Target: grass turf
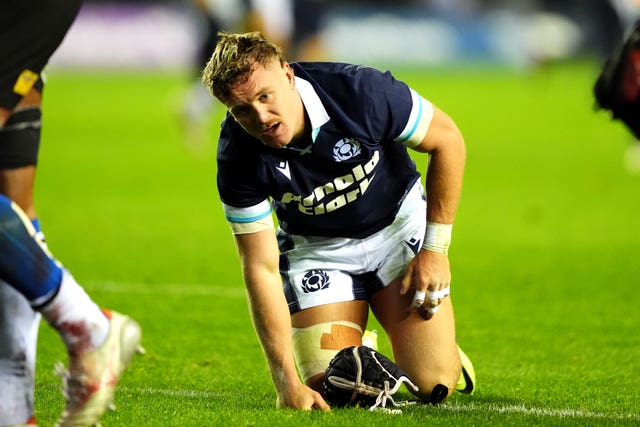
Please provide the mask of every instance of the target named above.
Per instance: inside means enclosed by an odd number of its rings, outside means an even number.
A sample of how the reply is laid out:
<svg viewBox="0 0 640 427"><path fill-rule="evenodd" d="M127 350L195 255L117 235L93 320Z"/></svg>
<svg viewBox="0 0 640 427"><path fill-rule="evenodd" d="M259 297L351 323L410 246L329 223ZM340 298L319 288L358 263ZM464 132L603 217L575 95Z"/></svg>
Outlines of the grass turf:
<svg viewBox="0 0 640 427"><path fill-rule="evenodd" d="M142 324L147 355L137 358L120 383L116 397L117 412L106 414L102 423L107 426L298 425L320 426L341 425L640 425L638 406L640 295L635 286L640 275L640 227L638 218L640 177L624 173L621 156L630 139L623 126L592 110L591 86L596 73L595 63L570 63L526 73L492 67L478 71L395 69L397 75L451 115L462 129L468 146L467 172L451 253L459 343L475 363L480 388L473 397L455 395L442 407L408 407L398 416L355 410L338 410L328 413L274 410L275 397L261 350L251 326L233 244L215 192L215 124L210 125L210 142L194 150L187 149L175 115L179 91L187 84L185 76L139 73L123 74L52 72L45 93L44 127L36 195L39 214L51 248L100 304L132 315ZM52 425L63 405L58 379L51 374L54 361L67 359L57 336L44 324L39 339L36 410L41 426ZM381 350L389 355L389 344L381 337ZM223 115L219 107L214 123ZM425 158L416 157L421 168Z"/></svg>

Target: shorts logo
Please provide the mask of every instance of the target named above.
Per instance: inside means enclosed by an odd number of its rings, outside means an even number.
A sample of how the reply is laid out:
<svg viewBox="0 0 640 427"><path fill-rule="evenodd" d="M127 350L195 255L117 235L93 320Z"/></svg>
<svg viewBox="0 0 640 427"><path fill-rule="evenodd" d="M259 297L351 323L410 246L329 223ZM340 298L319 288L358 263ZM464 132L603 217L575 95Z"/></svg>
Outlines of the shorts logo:
<svg viewBox="0 0 640 427"><path fill-rule="evenodd" d="M357 156L361 153L360 143L356 140L352 138L345 138L340 140L334 145L333 150L333 156L336 161L340 162L345 161Z"/></svg>
<svg viewBox="0 0 640 427"><path fill-rule="evenodd" d="M302 289L304 293L309 293L318 291L324 289L328 288L330 281L329 277L325 271L319 270L308 270L302 279Z"/></svg>
<svg viewBox="0 0 640 427"><path fill-rule="evenodd" d="M414 254L416 254L419 252L420 246L420 240L415 238L411 238L409 241L405 241L406 245L407 244Z"/></svg>

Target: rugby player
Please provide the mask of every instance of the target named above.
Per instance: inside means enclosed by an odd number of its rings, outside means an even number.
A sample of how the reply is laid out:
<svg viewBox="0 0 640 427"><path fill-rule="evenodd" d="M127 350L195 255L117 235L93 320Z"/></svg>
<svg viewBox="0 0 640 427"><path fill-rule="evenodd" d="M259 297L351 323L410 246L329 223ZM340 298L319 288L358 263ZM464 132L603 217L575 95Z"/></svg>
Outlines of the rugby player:
<svg viewBox="0 0 640 427"><path fill-rule="evenodd" d="M438 403L457 390L471 393L476 379L470 361L457 347L453 308L450 296L451 274L448 253L452 229L461 192L465 159L465 144L456 124L441 110L390 73L359 65L322 62L287 63L280 47L256 33L222 35L203 73L203 82L229 111L221 126L217 157L219 194L238 249L254 325L265 354L277 395L276 406L303 409L330 409L320 392L322 379L330 360L343 348L361 345L370 308L391 341L395 363L407 372L419 389L415 394L422 400ZM406 148L429 154L426 190ZM275 231L272 213L279 223Z"/></svg>

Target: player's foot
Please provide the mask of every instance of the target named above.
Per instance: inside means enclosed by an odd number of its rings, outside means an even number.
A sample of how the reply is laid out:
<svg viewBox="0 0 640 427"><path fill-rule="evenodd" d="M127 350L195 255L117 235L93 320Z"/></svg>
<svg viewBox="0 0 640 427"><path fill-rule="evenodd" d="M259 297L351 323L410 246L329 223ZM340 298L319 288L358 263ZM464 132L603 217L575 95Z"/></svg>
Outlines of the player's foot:
<svg viewBox="0 0 640 427"><path fill-rule="evenodd" d="M458 346L458 349L462 364L462 371L458 382L456 386L456 390L462 393L467 394L471 394L474 392L476 385L476 380L475 373L472 362L470 360L462 350Z"/></svg>
<svg viewBox="0 0 640 427"><path fill-rule="evenodd" d="M116 384L124 370L130 363L136 351L143 352L140 346L141 330L137 322L127 316L111 311L104 311L110 321L110 329L106 341L98 348L69 356L69 369L61 372L63 380L63 392L66 402L65 407L57 426L95 426L105 411L111 406Z"/></svg>

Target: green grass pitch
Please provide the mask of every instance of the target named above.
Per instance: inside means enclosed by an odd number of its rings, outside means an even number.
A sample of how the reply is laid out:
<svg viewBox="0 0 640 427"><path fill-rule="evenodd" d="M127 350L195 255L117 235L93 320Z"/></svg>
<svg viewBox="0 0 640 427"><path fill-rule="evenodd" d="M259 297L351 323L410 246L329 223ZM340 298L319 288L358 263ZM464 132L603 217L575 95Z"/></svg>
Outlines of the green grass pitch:
<svg viewBox="0 0 640 427"><path fill-rule="evenodd" d="M440 407L408 407L398 416L352 409L328 413L275 410L275 397L265 363L249 317L235 251L215 190L215 144L217 123L210 125L210 141L196 150L186 148L175 116L178 95L188 82L186 76L171 74L52 71L46 88L43 136L36 196L39 215L52 250L100 304L132 315L142 324L147 355L137 358L118 386L115 403L119 410L104 415L104 426L244 426L449 425L462 426L639 425L640 328L640 218L640 177L626 174L621 157L631 138L622 125L610 121L606 113L593 111L592 84L598 69L595 63L581 61L522 73L500 68L439 70L395 69L396 74L452 116L462 129L469 150L465 183L450 254L459 343L475 363L479 386L475 396L456 395ZM67 359L58 337L43 324L38 345L36 411L41 426L52 425L63 407L59 380L51 374L54 361ZM381 336L381 350L389 355L389 343ZM216 109L214 122L218 122L224 111ZM415 157L422 169L426 159Z"/></svg>

